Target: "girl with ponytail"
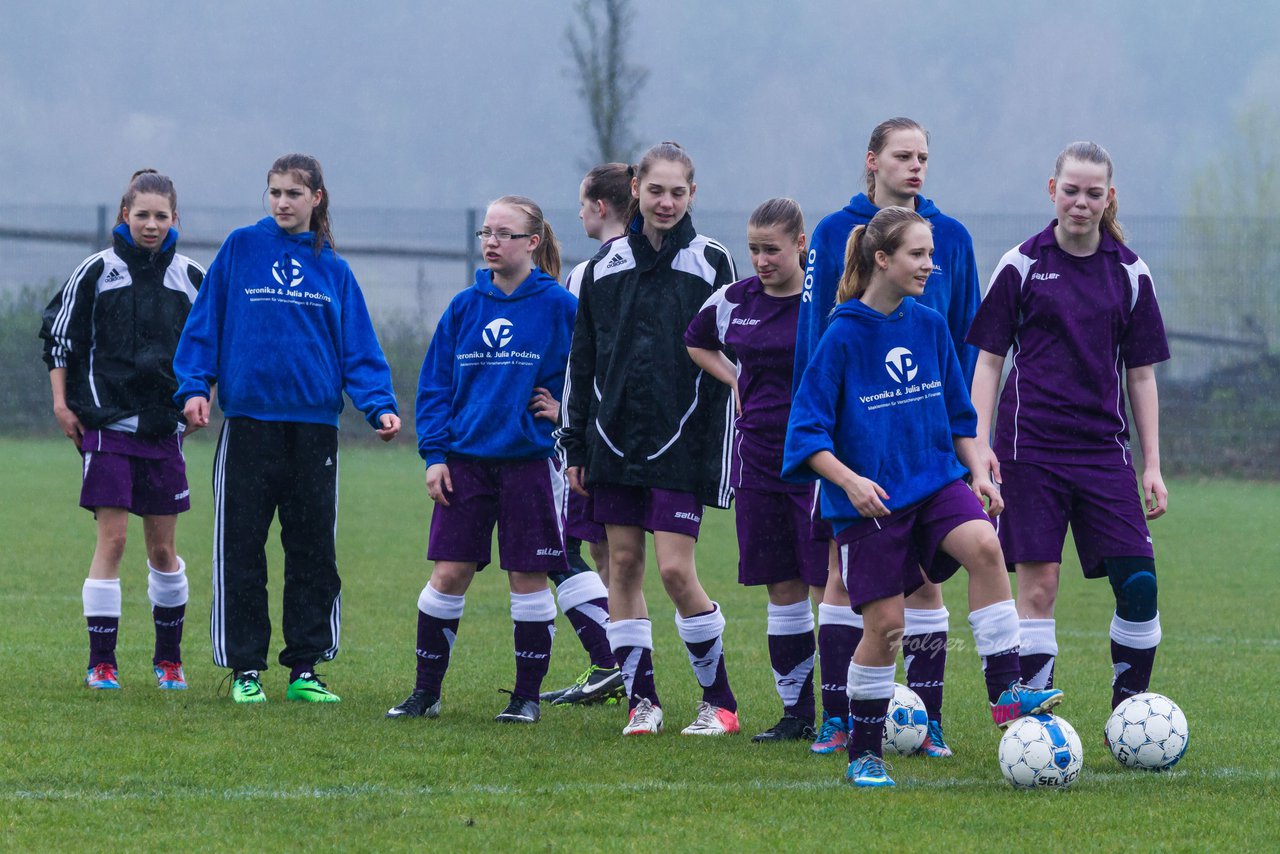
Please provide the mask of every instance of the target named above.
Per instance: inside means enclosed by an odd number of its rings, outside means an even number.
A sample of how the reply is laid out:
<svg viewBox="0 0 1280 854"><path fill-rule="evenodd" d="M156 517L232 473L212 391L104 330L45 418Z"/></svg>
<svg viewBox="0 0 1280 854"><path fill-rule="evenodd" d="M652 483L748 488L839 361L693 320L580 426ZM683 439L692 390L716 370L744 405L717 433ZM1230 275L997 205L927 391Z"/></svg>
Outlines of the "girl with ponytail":
<svg viewBox="0 0 1280 854"><path fill-rule="evenodd" d="M1001 512L1001 494L986 475L975 438L976 418L946 322L940 314L917 303L934 269L932 228L913 210L889 206L854 231L847 244L845 270L830 324L802 377L792 405L784 448L782 476L799 483L821 478L821 512L835 530L840 572L852 608L863 617L864 630L848 667L848 781L855 786L892 786L881 757L884 720L894 688L895 664L905 623L905 598L926 581L942 583L963 564L969 574L969 620L983 664L991 714L999 727L1057 704L1063 696L1056 690L1032 691L1018 683L1018 620L995 529L988 518Z"/></svg>
<svg viewBox="0 0 1280 854"><path fill-rule="evenodd" d="M1034 684L1052 686L1057 650L1054 614L1066 529L1070 525L1085 578L1109 578L1117 601L1110 627L1113 666L1112 705L1148 689L1161 631L1153 548L1147 523L1164 514L1169 496L1160 472L1158 402L1154 366L1171 356L1148 265L1122 242L1110 154L1094 142L1075 142L1060 152L1047 188L1057 217L1047 228L1008 252L999 264L967 339L981 350L972 386L978 414L978 440L989 471L1002 486L1008 509L999 529L1006 556L1018 579L1018 609L1023 618L1023 676ZM1125 392L1144 460L1139 494L1131 449ZM1013 363L997 405L1005 356L1013 345ZM993 446L987 446L993 413L997 414Z"/></svg>
<svg viewBox="0 0 1280 854"><path fill-rule="evenodd" d="M540 687L549 665L557 604L548 586L548 573L567 573L562 511L566 483L553 438L553 422L537 415L538 390L562 390L577 301L556 279L560 271L560 246L540 207L530 198L508 194L490 203L478 237L487 267L476 271L474 284L455 296L441 317L421 368L416 405L417 446L426 466L425 485L433 503L427 558L435 565L417 600L416 682L408 697L385 714L391 718L436 717L466 594L476 574L491 561L491 534L497 525L500 567L507 572L515 648L515 682L508 705L495 719L500 722L532 724L540 719Z"/></svg>

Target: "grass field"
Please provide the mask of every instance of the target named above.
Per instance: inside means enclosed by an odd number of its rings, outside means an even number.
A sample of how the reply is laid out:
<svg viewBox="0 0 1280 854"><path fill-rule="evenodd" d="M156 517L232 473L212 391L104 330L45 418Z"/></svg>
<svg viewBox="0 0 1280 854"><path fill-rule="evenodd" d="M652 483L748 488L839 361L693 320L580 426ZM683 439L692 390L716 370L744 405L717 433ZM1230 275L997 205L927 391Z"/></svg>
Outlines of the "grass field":
<svg viewBox="0 0 1280 854"><path fill-rule="evenodd" d="M1176 771L1158 775L1126 771L1105 752L1100 733L1108 711L1110 668L1106 635L1112 601L1108 584L1083 582L1069 557L1059 609L1059 684L1068 694L1061 711L1083 736L1086 769L1075 787L1063 792L1016 792L1003 781L995 761L996 742L965 617L963 578L947 584L953 639L946 702L947 736L957 754L952 760L898 759L895 791L854 791L841 784L843 758L810 756L805 745L756 745L745 736L717 740L680 737L699 695L654 571L648 581L658 683L671 729L661 737L623 740L619 707L547 708L537 727L492 724L514 677L505 579L491 568L471 588L438 720L387 721L381 715L413 686L415 603L428 572L424 557L429 507L412 443L343 450L338 548L344 583L342 653L321 672L344 701L333 708L283 702L286 673L276 666L263 675L269 704L238 708L217 690L224 672L211 665L207 625L211 515L209 484L212 436L199 436L187 445L194 508L178 526L192 589L185 644L188 693L159 693L149 672L152 639L140 525L133 529L123 572L125 601L119 656L124 690L104 695L81 687L87 649L79 594L94 541L91 516L77 508L78 460L67 442L0 440L4 493L0 549L0 669L6 688L0 732L0 847L10 850L174 849L527 850L975 850L1274 849L1280 837L1277 729L1271 725L1280 655L1276 533L1280 488L1271 484L1207 481L1171 483L1172 511L1155 525L1164 634L1153 687L1179 701L1191 721L1191 747ZM764 592L737 586L731 514L711 512L698 553L700 576L728 616L727 661L747 735L771 725L780 713L766 655ZM549 685L566 684L586 663L572 630L561 617ZM280 552L274 543L269 554L278 652Z"/></svg>

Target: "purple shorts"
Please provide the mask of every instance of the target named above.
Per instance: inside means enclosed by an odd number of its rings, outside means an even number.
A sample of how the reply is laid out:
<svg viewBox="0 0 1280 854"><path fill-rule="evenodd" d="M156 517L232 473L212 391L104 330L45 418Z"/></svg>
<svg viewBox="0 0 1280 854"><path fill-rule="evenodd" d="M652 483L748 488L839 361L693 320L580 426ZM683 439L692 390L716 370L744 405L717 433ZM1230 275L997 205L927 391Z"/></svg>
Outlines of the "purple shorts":
<svg viewBox="0 0 1280 854"><path fill-rule="evenodd" d="M836 538L832 525L820 515L820 499L821 481L814 483L812 492L809 498L809 530L810 538L816 541L829 542Z"/></svg>
<svg viewBox="0 0 1280 854"><path fill-rule="evenodd" d="M844 529L835 539L840 547L841 573L850 597L850 604L856 610L866 603L898 595L910 595L927 580L941 584L959 569L959 563L940 549L940 544L949 533L961 525L974 520L990 521L980 501L962 481L954 481L921 502L881 518L864 521Z"/></svg>
<svg viewBox="0 0 1280 854"><path fill-rule="evenodd" d="M497 525L500 567L508 571L541 573L569 570L564 546L561 508L567 486L557 458L528 461L488 461L469 459L450 459L448 463L453 489L449 496L450 505L436 504L431 520L427 558L433 561L475 562L481 570L490 562L493 530Z"/></svg>
<svg viewBox="0 0 1280 854"><path fill-rule="evenodd" d="M179 434L157 439L148 439L109 430L88 430L82 438L82 487L79 506L92 510L99 507L118 507L140 516L171 516L190 510L189 490Z"/></svg>
<svg viewBox="0 0 1280 854"><path fill-rule="evenodd" d="M738 578L740 585L755 586L799 578L811 586L825 586L827 579L828 549L826 543L814 540L810 535L810 517L811 499L809 493L782 493L737 489L735 493L735 512L739 551Z"/></svg>
<svg viewBox="0 0 1280 854"><path fill-rule="evenodd" d="M1085 578L1106 578L1105 557L1155 557L1135 473L1130 465L1055 465L1001 460L1002 494L1006 505L997 525L1009 570L1021 562L1061 562L1066 532L1069 523Z"/></svg>
<svg viewBox="0 0 1280 854"><path fill-rule="evenodd" d="M598 543L605 541L604 527L591 519L591 500L569 489L567 497L566 518L566 536L585 542Z"/></svg>
<svg viewBox="0 0 1280 854"><path fill-rule="evenodd" d="M696 494L665 489L613 484L596 484L589 487L591 495L590 506L592 519L598 524L640 527L650 532L660 531L688 535L696 540L699 534L703 508Z"/></svg>

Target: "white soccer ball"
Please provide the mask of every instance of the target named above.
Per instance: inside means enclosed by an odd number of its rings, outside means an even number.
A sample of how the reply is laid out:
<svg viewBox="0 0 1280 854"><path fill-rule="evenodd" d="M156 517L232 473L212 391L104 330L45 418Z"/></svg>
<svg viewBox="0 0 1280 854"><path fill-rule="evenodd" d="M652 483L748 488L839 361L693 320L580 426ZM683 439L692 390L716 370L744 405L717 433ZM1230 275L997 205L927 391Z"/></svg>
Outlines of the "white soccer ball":
<svg viewBox="0 0 1280 854"><path fill-rule="evenodd" d="M1184 755L1189 739L1188 722L1182 710L1169 698L1157 693L1144 693L1127 698L1116 707L1105 726L1105 738L1113 756L1125 766L1150 770L1163 770L1173 767Z"/></svg>
<svg viewBox="0 0 1280 854"><path fill-rule="evenodd" d="M1014 786L1025 788L1066 788L1078 779L1084 762L1081 742L1075 730L1066 720L1050 714L1019 717L1006 730L1000 741L998 752L999 764L1006 779Z"/></svg>
<svg viewBox="0 0 1280 854"><path fill-rule="evenodd" d="M905 685L895 683L893 696L886 716L883 740L883 749L885 754L912 755L920 749L928 733L928 716L923 700L913 691Z"/></svg>

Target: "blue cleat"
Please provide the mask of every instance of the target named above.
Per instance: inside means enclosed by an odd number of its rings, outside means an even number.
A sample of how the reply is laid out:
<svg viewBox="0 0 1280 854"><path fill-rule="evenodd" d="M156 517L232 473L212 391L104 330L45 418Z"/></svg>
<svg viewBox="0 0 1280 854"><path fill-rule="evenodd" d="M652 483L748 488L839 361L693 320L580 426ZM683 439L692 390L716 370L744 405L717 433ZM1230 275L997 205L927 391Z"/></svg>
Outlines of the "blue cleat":
<svg viewBox="0 0 1280 854"><path fill-rule="evenodd" d="M991 705L991 712L994 722L1003 729L1020 717L1038 714L1047 714L1049 709L1063 701L1063 691L1056 689L1036 689L1019 682L1013 682L1000 696L997 702Z"/></svg>
<svg viewBox="0 0 1280 854"><path fill-rule="evenodd" d="M946 743L943 737L940 721L929 720L926 737L918 752L926 757L935 758L948 758L953 756L953 752Z"/></svg>
<svg viewBox="0 0 1280 854"><path fill-rule="evenodd" d="M824 712L824 718L815 741L811 746L811 752L817 754L828 754L845 751L849 734L845 719L839 716L830 716Z"/></svg>
<svg viewBox="0 0 1280 854"><path fill-rule="evenodd" d="M892 787L897 784L887 775L888 767L882 758L868 751L850 762L845 776L847 781L852 785L858 787Z"/></svg>
<svg viewBox="0 0 1280 854"><path fill-rule="evenodd" d="M88 688L99 690L115 690L120 689L116 663L103 662L87 669L85 683Z"/></svg>

